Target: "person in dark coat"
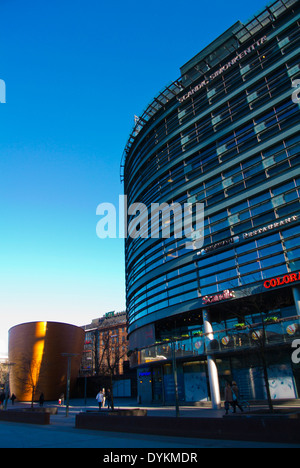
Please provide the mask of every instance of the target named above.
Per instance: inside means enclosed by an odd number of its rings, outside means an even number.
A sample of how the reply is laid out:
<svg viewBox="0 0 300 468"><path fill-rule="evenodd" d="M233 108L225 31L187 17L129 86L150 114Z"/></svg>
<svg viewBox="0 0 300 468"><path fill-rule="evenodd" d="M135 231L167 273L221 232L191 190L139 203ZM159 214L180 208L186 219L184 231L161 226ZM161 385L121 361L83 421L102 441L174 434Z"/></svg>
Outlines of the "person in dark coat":
<svg viewBox="0 0 300 468"><path fill-rule="evenodd" d="M112 401L111 392L109 388L106 395L107 408L109 408L107 409L112 408Z"/></svg>
<svg viewBox="0 0 300 468"><path fill-rule="evenodd" d="M243 409L239 403L239 390L237 385L235 381L233 382L232 383L232 387L233 401L234 413L236 413L236 407L238 407L242 413L243 411Z"/></svg>
<svg viewBox="0 0 300 468"><path fill-rule="evenodd" d="M0 395L0 405L1 409L3 409L3 405L5 400L5 392L2 392Z"/></svg>
<svg viewBox="0 0 300 468"><path fill-rule="evenodd" d="M232 389L230 383L228 382L226 382L225 391L225 405L226 415L228 415L228 413L230 405L234 408L233 397Z"/></svg>
<svg viewBox="0 0 300 468"><path fill-rule="evenodd" d="M42 392L39 399L39 405L42 407L44 403L44 395Z"/></svg>

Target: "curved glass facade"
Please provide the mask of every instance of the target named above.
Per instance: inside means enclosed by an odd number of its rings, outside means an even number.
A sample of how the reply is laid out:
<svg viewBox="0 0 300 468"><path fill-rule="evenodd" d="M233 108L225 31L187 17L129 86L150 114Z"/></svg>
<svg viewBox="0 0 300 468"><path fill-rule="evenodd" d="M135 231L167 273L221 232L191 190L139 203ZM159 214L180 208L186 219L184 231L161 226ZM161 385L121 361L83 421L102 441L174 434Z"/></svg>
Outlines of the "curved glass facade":
<svg viewBox="0 0 300 468"><path fill-rule="evenodd" d="M194 237L204 240L200 248L188 249L185 238L176 236L172 229L170 238L152 237L148 225L141 227L141 236L135 238L127 237L125 246L128 329L132 349L150 345L181 333L190 334L203 331L202 310L210 306L213 314L214 306L229 300L234 303L250 294L271 293L265 282L274 278L283 278L300 271L300 125L300 104L292 99L293 83L300 78L299 45L299 2L280 1L272 4L247 24L237 23L212 44L181 68L181 77L158 96L144 113L129 140L124 156L124 181L128 204L142 203L149 207L154 203L205 205L204 227ZM217 327L231 317L217 306L213 321ZM298 277L277 286L286 289L299 284Z"/></svg>

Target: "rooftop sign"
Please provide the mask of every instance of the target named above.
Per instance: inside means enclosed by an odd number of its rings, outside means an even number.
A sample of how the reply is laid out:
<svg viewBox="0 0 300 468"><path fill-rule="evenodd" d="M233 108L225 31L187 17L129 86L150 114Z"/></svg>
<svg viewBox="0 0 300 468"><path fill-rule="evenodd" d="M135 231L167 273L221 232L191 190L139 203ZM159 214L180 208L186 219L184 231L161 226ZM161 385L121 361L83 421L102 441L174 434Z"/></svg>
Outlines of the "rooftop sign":
<svg viewBox="0 0 300 468"><path fill-rule="evenodd" d="M216 78L221 75L231 67L236 64L246 56L255 50L267 41L267 36L264 36L239 54L235 56L232 60L227 63L218 70L196 86L191 90L180 98L178 98L179 102L183 102L193 95L205 86L209 85Z"/></svg>

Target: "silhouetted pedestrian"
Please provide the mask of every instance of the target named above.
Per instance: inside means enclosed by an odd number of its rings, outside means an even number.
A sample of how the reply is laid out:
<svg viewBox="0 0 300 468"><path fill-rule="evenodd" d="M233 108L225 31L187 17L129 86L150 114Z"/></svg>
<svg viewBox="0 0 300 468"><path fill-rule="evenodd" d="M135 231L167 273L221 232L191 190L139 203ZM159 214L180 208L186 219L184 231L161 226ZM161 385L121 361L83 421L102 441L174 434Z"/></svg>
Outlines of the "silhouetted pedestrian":
<svg viewBox="0 0 300 468"><path fill-rule="evenodd" d="M234 413L236 413L236 407L238 407L239 408L241 412L243 412L243 408L240 406L239 401L239 390L237 385L235 381L232 382L232 387L233 403Z"/></svg>
<svg viewBox="0 0 300 468"><path fill-rule="evenodd" d="M44 403L44 395L42 392L39 399L39 406L42 407Z"/></svg>
<svg viewBox="0 0 300 468"><path fill-rule="evenodd" d="M98 403L99 407L99 411L100 411L102 406L103 400L103 393L101 389L97 395L96 394L96 399Z"/></svg>
<svg viewBox="0 0 300 468"><path fill-rule="evenodd" d="M108 410L110 408L112 408L112 398L110 389L109 388L106 395L107 406Z"/></svg>
<svg viewBox="0 0 300 468"><path fill-rule="evenodd" d="M5 392L2 392L0 395L0 408L3 409L3 405L5 400Z"/></svg>
<svg viewBox="0 0 300 468"><path fill-rule="evenodd" d="M230 383L228 382L226 382L225 391L225 405L226 415L228 415L228 413L230 405L234 408L233 397L233 395Z"/></svg>
<svg viewBox="0 0 300 468"><path fill-rule="evenodd" d="M104 408L106 400L106 395L105 388L102 389L103 399L102 405Z"/></svg>

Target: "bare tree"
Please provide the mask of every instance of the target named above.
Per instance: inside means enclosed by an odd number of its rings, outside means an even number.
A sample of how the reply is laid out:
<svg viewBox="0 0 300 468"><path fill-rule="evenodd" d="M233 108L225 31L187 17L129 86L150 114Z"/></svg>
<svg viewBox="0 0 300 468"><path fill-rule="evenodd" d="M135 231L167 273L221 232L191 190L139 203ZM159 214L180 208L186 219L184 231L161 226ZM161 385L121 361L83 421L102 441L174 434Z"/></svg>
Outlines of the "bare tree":
<svg viewBox="0 0 300 468"><path fill-rule="evenodd" d="M123 362L125 357L127 357L127 351L126 347L121 346L114 338L118 338L118 335L113 335L107 331L106 333L103 333L102 343L100 347L99 356L99 372L100 374L109 376L110 380L111 398L111 402L112 410L114 410L113 385L113 376L120 373L120 368Z"/></svg>
<svg viewBox="0 0 300 468"><path fill-rule="evenodd" d="M100 330L96 329L92 331L91 344L91 361L92 367L91 372L92 370L92 375L99 375L99 369L100 371L99 364L99 331Z"/></svg>
<svg viewBox="0 0 300 468"><path fill-rule="evenodd" d="M25 393L30 393L31 399L31 408L33 408L33 405L38 392L41 390L39 382L40 382L42 374L46 372L46 368L44 364L42 365L41 361L33 358L30 356L22 355L16 362L14 371L16 379L21 385Z"/></svg>
<svg viewBox="0 0 300 468"><path fill-rule="evenodd" d="M7 363L3 362L0 362L0 389L3 388L5 388L5 386L8 376L8 367Z"/></svg>
<svg viewBox="0 0 300 468"><path fill-rule="evenodd" d="M240 329L248 329L260 360L262 369L269 410L272 414L274 411L269 384L267 352L267 331L266 327L274 318L270 317L270 313L278 308L282 302L281 298L277 295L269 296L266 303L266 295L260 291L253 291L250 289L244 289L242 301L237 309L231 301L227 303L225 307L238 319L239 323L236 327L236 332ZM251 315L256 315L260 316L262 320L255 326L251 321L246 318Z"/></svg>
<svg viewBox="0 0 300 468"><path fill-rule="evenodd" d="M266 352L266 346L267 344L266 339L267 335L266 334L265 321L263 318L262 321L259 326L262 328L256 330L252 328L252 324L246 320L246 324L252 332L253 342L254 342L259 355L262 367L265 386L266 391L269 410L272 414L274 410L269 385L268 368ZM267 318L269 312L265 312L265 304L263 294L261 294L252 296L247 294L246 302L245 306L256 314L260 314L261 317Z"/></svg>

